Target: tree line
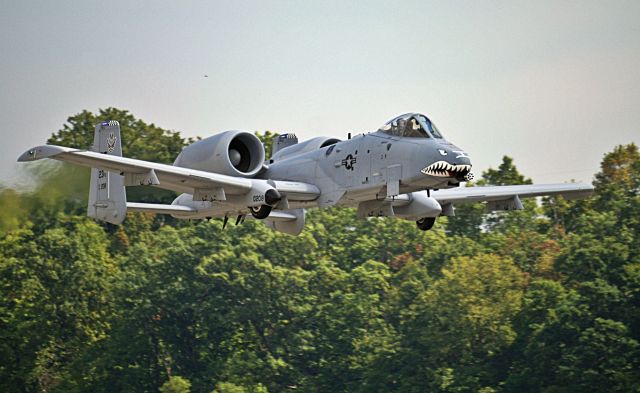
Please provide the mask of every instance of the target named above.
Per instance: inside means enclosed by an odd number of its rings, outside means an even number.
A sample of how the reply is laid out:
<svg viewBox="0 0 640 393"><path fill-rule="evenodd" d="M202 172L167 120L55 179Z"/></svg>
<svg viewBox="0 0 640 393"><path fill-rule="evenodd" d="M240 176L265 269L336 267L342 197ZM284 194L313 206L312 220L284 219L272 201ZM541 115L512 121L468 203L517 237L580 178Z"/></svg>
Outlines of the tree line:
<svg viewBox="0 0 640 393"><path fill-rule="evenodd" d="M279 234L252 220L223 230L220 220L184 221L148 214L130 213L121 227L97 222L85 217L88 170L44 162L31 172L36 182L32 190L1 189L0 200L0 391L13 392L308 392L638 392L640 386L640 153L635 144L619 146L605 155L594 181L597 193L587 200L573 201L555 198L527 202L525 211L486 214L482 205L460 206L453 217L439 219L433 231L420 232L411 221L379 218L360 220L352 209L311 210L305 230L297 237ZM84 148L92 144L94 124L102 120L120 120L125 156L170 163L189 139L138 119L128 112L110 107L95 114L85 111L71 117L48 142ZM504 157L499 167L482 173L481 184L523 184L531 181L517 171L512 158ZM171 193L128 188L131 199L166 202L174 198Z"/></svg>

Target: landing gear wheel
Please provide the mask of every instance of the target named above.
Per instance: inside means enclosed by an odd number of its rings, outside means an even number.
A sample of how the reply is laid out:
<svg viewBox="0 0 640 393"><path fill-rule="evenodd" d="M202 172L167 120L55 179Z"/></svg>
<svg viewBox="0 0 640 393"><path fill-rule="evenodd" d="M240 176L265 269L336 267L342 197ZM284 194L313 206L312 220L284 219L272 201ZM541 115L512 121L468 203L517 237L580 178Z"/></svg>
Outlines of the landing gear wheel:
<svg viewBox="0 0 640 393"><path fill-rule="evenodd" d="M257 219L264 219L268 217L272 209L272 206L266 205L262 205L259 207L251 207L249 208L253 217Z"/></svg>
<svg viewBox="0 0 640 393"><path fill-rule="evenodd" d="M426 217L416 221L416 224L419 229L423 231L426 231L432 228L437 218L433 217Z"/></svg>

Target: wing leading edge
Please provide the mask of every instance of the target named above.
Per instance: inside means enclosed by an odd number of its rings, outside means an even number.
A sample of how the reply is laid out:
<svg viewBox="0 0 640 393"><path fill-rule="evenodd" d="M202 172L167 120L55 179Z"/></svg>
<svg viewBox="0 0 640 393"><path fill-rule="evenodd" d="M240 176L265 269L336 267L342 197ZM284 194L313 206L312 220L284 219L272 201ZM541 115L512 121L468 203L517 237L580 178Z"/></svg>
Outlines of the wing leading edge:
<svg viewBox="0 0 640 393"><path fill-rule="evenodd" d="M49 158L91 168L99 168L114 172L120 172L130 179L140 179L137 185L152 185L178 192L191 192L195 189L203 189L215 187L224 187L226 194L243 194L251 189L251 180L213 173L135 159L104 154L96 152L52 145L43 145L28 150L19 157L17 161L33 161L45 158ZM149 176L152 170L157 181L153 181L153 176ZM149 182L143 181L148 175ZM128 185L135 185L130 181Z"/></svg>
<svg viewBox="0 0 640 393"><path fill-rule="evenodd" d="M562 195L565 199L579 199L587 197L593 193L594 188L591 184L575 183L568 183L564 184L515 185L503 186L482 186L440 190L432 192L432 197L438 201L441 205L454 204L461 204L481 202L496 202L519 198Z"/></svg>
<svg viewBox="0 0 640 393"><path fill-rule="evenodd" d="M225 194L234 195L243 195L250 191L256 182L264 182L268 180L242 178L170 165L123 157L104 154L96 152L52 145L44 145L30 149L21 155L17 160L23 162L49 158L91 168L99 168L123 174L125 178L125 185L150 185L182 193L196 194L198 190L206 190L222 188ZM314 185L305 183L284 181L273 181L274 187L287 195L293 200L312 200L318 197L320 190Z"/></svg>

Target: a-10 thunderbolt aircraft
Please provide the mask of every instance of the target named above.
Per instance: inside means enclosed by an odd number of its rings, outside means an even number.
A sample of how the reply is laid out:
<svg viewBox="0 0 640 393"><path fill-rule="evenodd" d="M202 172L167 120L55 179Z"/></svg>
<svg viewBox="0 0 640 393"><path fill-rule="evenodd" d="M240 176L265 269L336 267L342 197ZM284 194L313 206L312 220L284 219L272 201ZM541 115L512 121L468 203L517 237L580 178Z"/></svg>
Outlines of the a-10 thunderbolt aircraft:
<svg viewBox="0 0 640 393"><path fill-rule="evenodd" d="M593 193L591 184L518 185L510 186L460 187L460 183L472 179L470 158L464 150L447 141L429 118L419 113L410 113L393 118L376 131L341 140L330 137L317 137L301 142L292 134L279 135L273 141L272 157L265 161L265 147L254 134L246 131L227 131L196 142L184 148L173 164L169 165L122 157L119 123L115 121L103 122L96 126L93 146L90 151L52 145L33 147L20 156L18 161L31 161L50 158L92 168L88 212L90 217L116 224L124 221L127 210L170 214L176 218L193 219L223 217L225 226L229 217L235 218L237 226L247 216L264 221L270 228L293 235L299 234L304 227L305 209L314 207L345 206L357 207L358 217L391 216L415 221L420 230L430 230L438 216L454 215L454 205L486 201L488 210L522 210L521 198L549 195L562 195L568 198L581 198ZM181 193L170 205L127 202L125 187L139 185L158 187Z"/></svg>

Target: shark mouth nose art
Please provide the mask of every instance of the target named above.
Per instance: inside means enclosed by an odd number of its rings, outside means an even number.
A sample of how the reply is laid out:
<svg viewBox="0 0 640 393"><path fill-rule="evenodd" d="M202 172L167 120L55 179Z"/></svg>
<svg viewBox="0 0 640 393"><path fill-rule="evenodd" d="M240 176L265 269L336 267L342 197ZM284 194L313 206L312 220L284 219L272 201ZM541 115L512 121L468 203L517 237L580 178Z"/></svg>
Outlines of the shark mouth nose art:
<svg viewBox="0 0 640 393"><path fill-rule="evenodd" d="M464 177L469 174L471 169L471 165L465 165L461 164L457 165L451 164L445 161L437 161L422 169L421 172L426 175L440 177L446 177L459 178Z"/></svg>

